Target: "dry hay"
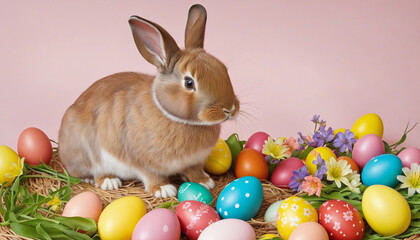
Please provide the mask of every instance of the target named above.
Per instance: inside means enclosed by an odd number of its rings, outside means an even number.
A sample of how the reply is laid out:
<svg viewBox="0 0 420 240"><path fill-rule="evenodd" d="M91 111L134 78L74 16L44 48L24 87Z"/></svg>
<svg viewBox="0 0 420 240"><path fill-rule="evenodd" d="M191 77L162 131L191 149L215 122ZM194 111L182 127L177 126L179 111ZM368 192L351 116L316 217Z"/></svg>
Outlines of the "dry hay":
<svg viewBox="0 0 420 240"><path fill-rule="evenodd" d="M104 207L114 200L127 196L139 196L146 204L148 211L157 207L163 203L171 201L179 201L175 197L163 199L158 199L145 192L141 182L133 181L131 182L123 182L123 187L118 190L109 191L105 191L90 184L82 183L72 186L73 190L73 196L84 191L91 191L97 193L101 198ZM278 188L267 181L263 181L264 200L260 209L255 218L247 222L252 225L258 237L268 233L277 234L277 230L275 226L270 223L264 222L264 213L271 204L277 201L284 199L293 195L293 193L289 190ZM66 183L48 178L30 178L28 181L31 190L43 195L48 195L51 188L57 189L63 187ZM221 176L212 176L216 184L215 188L211 190L212 195L217 199L217 197L226 185L235 179L233 172L229 172ZM8 227L0 227L0 239L7 239L14 240L29 239L18 236ZM51 167L56 170L62 172L63 168L58 159L51 160ZM182 183L180 178L174 178L173 180L177 187ZM413 236L411 237L404 240L411 240L420 239L420 236ZM182 237L183 240L188 238ZM0 216L2 221L4 219Z"/></svg>

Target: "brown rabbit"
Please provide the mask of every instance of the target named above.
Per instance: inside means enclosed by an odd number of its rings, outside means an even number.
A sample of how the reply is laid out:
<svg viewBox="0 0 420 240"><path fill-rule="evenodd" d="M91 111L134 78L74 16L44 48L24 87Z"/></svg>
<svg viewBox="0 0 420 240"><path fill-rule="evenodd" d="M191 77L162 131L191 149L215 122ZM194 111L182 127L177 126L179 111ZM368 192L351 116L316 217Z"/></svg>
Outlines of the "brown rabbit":
<svg viewBox="0 0 420 240"><path fill-rule="evenodd" d="M224 64L204 51L203 47L206 19L206 9L200 5L195 5L190 8L185 33L185 50L180 50L173 38L159 25L137 16L131 16L129 22L137 48L146 60L157 67L158 72L155 77L139 73L128 72L114 74L97 81L86 90L65 113L59 133L59 149L60 159L70 175L82 178L105 190L112 190L121 187L121 179L139 179L144 183L145 189L156 197L165 197L176 196L177 190L167 178L180 173L191 181L200 183L209 189L214 187L214 182L203 170L203 164L216 143L220 133L220 123L236 116L239 110L239 103L234 93L227 70Z"/></svg>

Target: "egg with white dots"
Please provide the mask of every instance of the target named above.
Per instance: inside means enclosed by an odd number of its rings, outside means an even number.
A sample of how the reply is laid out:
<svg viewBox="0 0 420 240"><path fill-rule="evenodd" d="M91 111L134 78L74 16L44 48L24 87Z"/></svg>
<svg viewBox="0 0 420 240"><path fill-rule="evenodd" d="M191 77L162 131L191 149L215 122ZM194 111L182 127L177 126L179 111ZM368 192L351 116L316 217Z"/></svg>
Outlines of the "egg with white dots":
<svg viewBox="0 0 420 240"><path fill-rule="evenodd" d="M263 188L261 183L259 179L255 177L251 176L247 176L238 179L228 184L221 192L217 200L216 209L221 218L224 219L233 218L242 220L247 221L256 216L260 208L263 201Z"/></svg>

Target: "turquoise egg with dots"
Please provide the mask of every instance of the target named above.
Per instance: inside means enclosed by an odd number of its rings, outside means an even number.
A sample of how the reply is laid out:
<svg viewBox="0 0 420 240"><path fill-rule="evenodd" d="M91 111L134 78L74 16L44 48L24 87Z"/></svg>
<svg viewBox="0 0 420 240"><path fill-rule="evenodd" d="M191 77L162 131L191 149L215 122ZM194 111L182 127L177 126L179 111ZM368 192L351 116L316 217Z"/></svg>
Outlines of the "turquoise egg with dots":
<svg viewBox="0 0 420 240"><path fill-rule="evenodd" d="M251 176L247 176L235 180L228 184L221 192L217 200L216 209L221 218L224 219L233 218L242 220L247 221L256 216L260 208L263 201L263 188L261 182L258 178Z"/></svg>

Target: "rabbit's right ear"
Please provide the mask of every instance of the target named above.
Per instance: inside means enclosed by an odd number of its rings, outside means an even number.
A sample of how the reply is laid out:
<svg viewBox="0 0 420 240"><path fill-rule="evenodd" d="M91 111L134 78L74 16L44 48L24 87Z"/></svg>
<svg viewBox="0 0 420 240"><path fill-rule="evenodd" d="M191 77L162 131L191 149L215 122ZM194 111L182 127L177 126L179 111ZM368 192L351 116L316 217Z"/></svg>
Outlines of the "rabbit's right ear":
<svg viewBox="0 0 420 240"><path fill-rule="evenodd" d="M173 60L171 63L171 60L180 50L178 46L175 41L168 32L167 32L159 25L137 16L132 16L129 20L129 24L131 28L136 45L138 49L144 58L149 62L154 65L158 68L159 72L168 72L172 71L173 65Z"/></svg>

